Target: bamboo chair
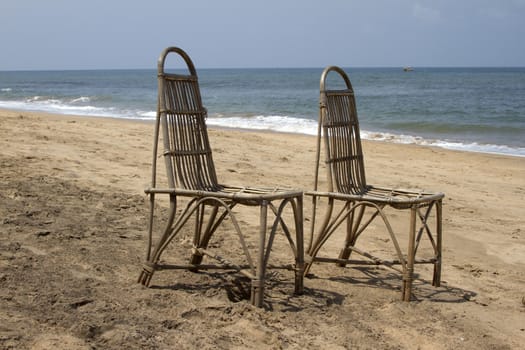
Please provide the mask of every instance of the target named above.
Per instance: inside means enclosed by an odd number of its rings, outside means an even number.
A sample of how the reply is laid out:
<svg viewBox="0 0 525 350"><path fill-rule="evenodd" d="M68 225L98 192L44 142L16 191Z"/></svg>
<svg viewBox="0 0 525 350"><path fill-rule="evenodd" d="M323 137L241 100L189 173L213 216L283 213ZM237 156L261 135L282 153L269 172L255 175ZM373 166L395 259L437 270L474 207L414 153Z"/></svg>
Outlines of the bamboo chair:
<svg viewBox="0 0 525 350"><path fill-rule="evenodd" d="M313 205L310 239L307 249L305 274L307 274L314 262L331 262L341 266L348 264L385 265L401 273L403 278L402 293L402 300L410 302L415 264L433 264L433 286L440 286L442 241L442 205L443 193L430 193L377 187L367 184L354 93L350 80L340 67L330 66L323 71L320 82L320 111L317 144L317 155L314 190L304 194L312 197ZM357 240L375 219L381 219L386 229L385 233L392 244L396 259L390 260L379 258L356 246ZM402 253L401 246L389 220L387 208L409 212L409 229L401 234L408 234L408 245L406 253ZM320 249L332 235L346 221L344 228L346 234L342 249L338 257L317 257ZM325 161L327 169L328 192L318 191L321 145L322 134L324 134ZM347 87L335 90L327 89L327 77L330 72L337 73ZM319 199L328 202L323 222L316 231L316 211ZM425 259L416 259L417 250L423 239L428 239L431 255ZM360 260L349 260L352 252L362 256ZM431 229L429 220L435 221L435 233ZM434 209L436 215L431 215Z"/></svg>
<svg viewBox="0 0 525 350"><path fill-rule="evenodd" d="M138 282L148 287L155 271L169 269L187 269L192 270L224 268L236 270L251 280L251 303L261 308L263 301L265 278L273 242L279 226L284 233L292 250L294 263L284 267L295 271L295 294L303 293L304 258L302 208L302 191L286 190L275 188L238 187L218 184L205 122L207 112L202 103L196 70L189 56L181 48L169 47L162 52L158 61L158 106L154 140L152 182L151 187L145 190L150 200L149 233L146 260ZM228 216L243 252L246 264L235 264L216 254L208 246L213 235ZM193 250L188 264L159 264L162 253L193 216L195 220L194 225ZM233 209L238 205L259 207L260 217L257 256L253 258L247 246L246 234L242 231ZM154 244L153 229L155 197L161 194L169 196L170 205L169 214L164 230ZM156 163L160 130L161 128L164 148L162 153L167 171L167 188L161 188L156 185ZM181 56L187 66L189 74L184 75L169 73L165 70L165 61L169 53ZM295 228L295 243L283 217L283 212L291 207ZM188 202L181 212L177 215L177 202L179 197L186 197ZM203 257L214 260L214 264L202 265ZM273 223L268 217L269 212L273 213Z"/></svg>

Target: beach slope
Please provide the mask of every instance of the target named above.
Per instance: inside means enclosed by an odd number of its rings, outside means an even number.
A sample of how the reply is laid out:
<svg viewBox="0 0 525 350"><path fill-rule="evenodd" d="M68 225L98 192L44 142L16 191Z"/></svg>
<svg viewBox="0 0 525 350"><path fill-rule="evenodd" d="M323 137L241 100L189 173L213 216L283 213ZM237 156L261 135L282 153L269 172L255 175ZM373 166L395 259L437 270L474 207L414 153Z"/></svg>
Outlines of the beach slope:
<svg viewBox="0 0 525 350"><path fill-rule="evenodd" d="M525 342L525 158L450 151L441 149L365 141L364 147L368 182L376 185L444 191L444 237L442 287L432 288L430 268L417 266L413 303L400 302L400 274L380 267L342 269L331 265L314 265L310 278L305 278L305 295L293 297L293 273L284 271L270 276L263 310L252 307L246 299L246 282L235 273L174 271L157 272L149 289L136 283L145 254L148 200L143 191L150 183L153 125L148 123L0 110L0 349L166 349L171 348L238 349L519 349ZM227 184L279 186L312 189L316 139L310 136L213 129L209 131L219 178ZM190 228L167 251L165 256L189 257ZM272 259L288 260L285 241L276 242ZM256 215L246 212L240 224L257 229ZM222 231L214 244L227 246L232 232ZM383 241L375 238L372 231L362 238L381 249ZM305 199L305 228L309 227L311 204ZM158 209L159 218L166 211L162 201ZM327 249L337 252L339 247L327 245ZM239 250L232 249L233 259ZM396 215L395 222L404 218Z"/></svg>

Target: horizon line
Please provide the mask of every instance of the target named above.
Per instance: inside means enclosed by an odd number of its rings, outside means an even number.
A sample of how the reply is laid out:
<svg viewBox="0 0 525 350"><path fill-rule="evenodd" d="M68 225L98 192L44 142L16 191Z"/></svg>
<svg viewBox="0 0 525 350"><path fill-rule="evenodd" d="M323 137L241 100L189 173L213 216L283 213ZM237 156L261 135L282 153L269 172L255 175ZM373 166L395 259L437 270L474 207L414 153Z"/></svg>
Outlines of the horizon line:
<svg viewBox="0 0 525 350"><path fill-rule="evenodd" d="M353 66L341 65L341 67L351 69L355 68L358 69L402 69L406 67L410 67L414 69L438 68L439 69L446 68L453 69L460 68L467 69L465 68L492 69L496 68L501 69L510 69L525 68L525 65L521 66L489 66L475 65L471 66L461 65L456 66L450 65L437 66L415 65L406 65L364 66ZM35 68L17 69L5 69L7 70L0 69L0 72L43 72L45 71L50 72L54 71L58 72L73 71L115 71L119 70L123 71L130 70L156 70L155 66L148 68L72 68L60 69L56 68L50 69ZM233 69L237 70L248 69L323 69L327 66L314 66L292 67L285 67L255 66L253 67L202 67L197 70L226 70ZM179 69L185 69L183 66Z"/></svg>

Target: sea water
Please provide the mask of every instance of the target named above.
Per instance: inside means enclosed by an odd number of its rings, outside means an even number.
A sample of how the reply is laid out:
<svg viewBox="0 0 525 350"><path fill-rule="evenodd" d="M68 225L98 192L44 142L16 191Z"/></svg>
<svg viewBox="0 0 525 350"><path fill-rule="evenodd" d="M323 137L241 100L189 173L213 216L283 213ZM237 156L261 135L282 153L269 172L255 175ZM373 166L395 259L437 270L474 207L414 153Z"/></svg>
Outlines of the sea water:
<svg viewBox="0 0 525 350"><path fill-rule="evenodd" d="M355 92L360 123L363 138L388 142L420 144L469 151L525 156L525 68L416 68L408 73L399 68L346 68ZM316 134L319 105L319 80L323 68L264 68L260 69L198 69L203 102L208 110L208 125L224 127L308 134ZM154 120L156 113L157 85L155 70L86 70L82 71L18 71L0 72L0 108L105 117ZM340 87L340 79L332 72L328 81L329 87Z"/></svg>

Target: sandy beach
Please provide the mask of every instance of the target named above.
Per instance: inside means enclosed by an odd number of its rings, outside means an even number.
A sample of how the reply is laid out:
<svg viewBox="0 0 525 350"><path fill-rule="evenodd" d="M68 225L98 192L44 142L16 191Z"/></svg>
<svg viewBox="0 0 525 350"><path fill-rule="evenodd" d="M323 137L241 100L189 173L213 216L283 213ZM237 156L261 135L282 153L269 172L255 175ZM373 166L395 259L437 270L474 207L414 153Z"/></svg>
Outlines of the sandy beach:
<svg viewBox="0 0 525 350"><path fill-rule="evenodd" d="M444 236L442 286L432 288L430 267L417 267L418 279L414 285L414 302L400 302L400 275L382 267L359 268L314 264L311 277L305 279L305 295L293 297L293 275L282 272L266 288L265 309L254 308L244 299L235 274L218 272L161 271L154 276L150 289L136 283L145 255L148 199L143 191L150 183L153 124L116 119L53 115L21 111L0 110L0 349L381 349L521 349L525 341L525 158L503 156L379 142L364 142L368 183L393 187L416 188L444 192ZM312 189L316 139L311 136L218 129L209 130L219 181L229 184L279 186ZM180 243L167 253L190 256ZM311 216L311 204L305 199L305 219ZM257 228L258 221L247 219L243 223ZM276 249L276 258L287 251ZM365 239L374 240L372 230Z"/></svg>

